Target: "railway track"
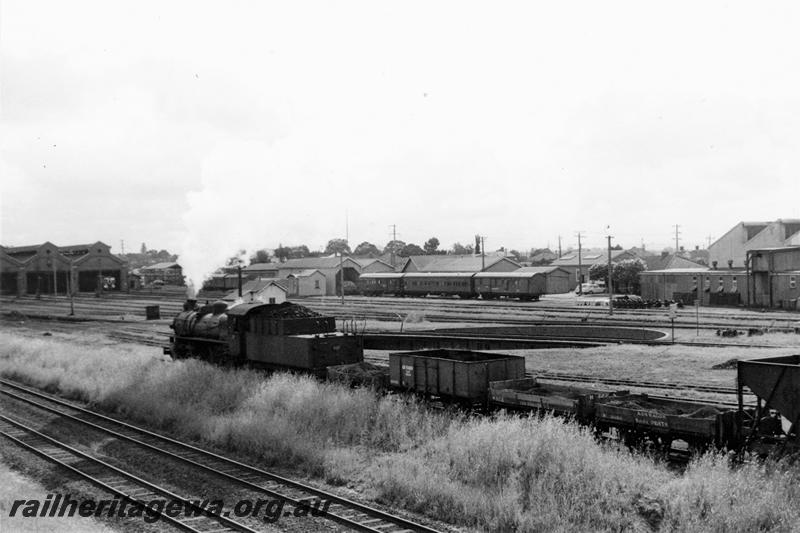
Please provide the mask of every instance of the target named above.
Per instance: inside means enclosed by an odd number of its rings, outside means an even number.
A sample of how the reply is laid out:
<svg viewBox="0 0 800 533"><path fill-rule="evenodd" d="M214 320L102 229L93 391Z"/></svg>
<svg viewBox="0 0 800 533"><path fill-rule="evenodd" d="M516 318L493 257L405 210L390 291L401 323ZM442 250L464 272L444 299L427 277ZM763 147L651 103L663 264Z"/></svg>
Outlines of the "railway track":
<svg viewBox="0 0 800 533"><path fill-rule="evenodd" d="M665 316L667 309L634 310L630 309L615 309L615 320L608 320L608 308L574 308L536 303L473 301L379 297L374 298L350 297L344 306L339 302L316 299L308 299L303 303L308 307L330 311L356 312L360 310L371 310L374 315L394 320L398 318L397 311L424 311L426 318L438 321L472 321L469 316L479 313L502 313L504 321L521 321L526 324L532 324L532 320L553 325L559 318L570 319L565 323L574 324L576 319L598 325L653 327L670 327L671 323ZM732 314L727 310L704 311L700 308L701 329L749 328L754 327L794 331L798 324L798 316L790 313L748 313ZM696 314L690 310L683 310L683 316L679 315L675 322L676 327L696 328ZM486 317L471 317L485 322ZM437 313L448 312L443 319ZM726 321L708 322L722 318ZM392 307L392 311L386 311L386 307Z"/></svg>
<svg viewBox="0 0 800 533"><path fill-rule="evenodd" d="M175 517L157 509L152 509L147 512L155 515L160 519L184 530L197 533L235 531L251 532L256 533L256 530L229 518L208 512L188 498L179 495L80 451L56 439L46 435L16 420L0 414L0 435L26 450L79 476L107 492L119 497L126 502L146 508L148 503L156 499L165 499L181 502L189 517L179 515Z"/></svg>
<svg viewBox="0 0 800 533"><path fill-rule="evenodd" d="M191 468L235 484L250 492L281 500L296 508L300 506L307 507L310 500L330 502L324 517L354 530L375 533L423 532L432 533L435 529L331 493L161 435L89 410L55 397L4 379L0 379L2 396L106 434L112 438L136 445L151 453L181 462ZM7 431L0 425L3 435L20 445L52 461L61 460L63 465L75 471L74 466L82 461L99 461L83 454L66 462L64 453L58 454L58 449L78 454L82 453L30 428L2 416L2 423L16 427L19 434L15 437L11 428ZM78 472L82 476L124 498L140 498L146 494L167 494L156 486L121 471L112 474L123 478L105 478ZM242 531L253 531L222 522L223 528ZM187 500L179 496L169 494L170 499ZM139 483L137 489L128 483ZM143 490L152 491L139 494ZM209 531L190 529L190 531Z"/></svg>

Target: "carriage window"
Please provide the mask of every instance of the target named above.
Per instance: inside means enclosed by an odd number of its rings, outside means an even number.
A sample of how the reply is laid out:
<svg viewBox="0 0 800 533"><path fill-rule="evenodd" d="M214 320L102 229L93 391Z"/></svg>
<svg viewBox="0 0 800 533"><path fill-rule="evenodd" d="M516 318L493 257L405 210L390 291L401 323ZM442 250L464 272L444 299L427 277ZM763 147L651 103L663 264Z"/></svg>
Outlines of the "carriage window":
<svg viewBox="0 0 800 533"><path fill-rule="evenodd" d="M795 289L796 287L796 276L790 276L790 287L791 289Z"/></svg>

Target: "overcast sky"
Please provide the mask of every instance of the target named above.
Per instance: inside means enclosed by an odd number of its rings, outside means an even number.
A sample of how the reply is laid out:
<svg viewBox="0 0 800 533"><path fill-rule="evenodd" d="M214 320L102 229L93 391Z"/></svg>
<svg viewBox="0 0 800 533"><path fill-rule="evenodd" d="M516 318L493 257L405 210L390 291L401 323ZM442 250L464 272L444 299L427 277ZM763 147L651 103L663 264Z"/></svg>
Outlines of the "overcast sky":
<svg viewBox="0 0 800 533"><path fill-rule="evenodd" d="M59 245L102 240L119 252L122 239L128 252L146 244L215 263L238 249L302 244L318 250L331 238L345 236L347 217L351 246L367 240L384 246L395 223L399 239L419 244L436 235L445 247L485 234L487 249L556 246L559 234L565 247L576 244L575 231L583 231L586 245L602 246L608 226L616 244L660 249L674 244L674 224L680 224L681 244L691 248L721 235L739 221L800 217L800 19L796 3L710 2L380 2L48 2L0 1L0 173L2 184L2 244L17 245L51 241Z"/></svg>

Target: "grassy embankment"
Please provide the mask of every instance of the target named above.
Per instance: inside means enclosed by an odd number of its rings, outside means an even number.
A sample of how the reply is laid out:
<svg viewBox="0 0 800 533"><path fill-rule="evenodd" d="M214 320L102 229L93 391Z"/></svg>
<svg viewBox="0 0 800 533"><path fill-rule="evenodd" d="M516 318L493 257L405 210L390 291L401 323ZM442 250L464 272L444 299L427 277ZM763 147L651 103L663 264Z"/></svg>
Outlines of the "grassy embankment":
<svg viewBox="0 0 800 533"><path fill-rule="evenodd" d="M252 457L254 462L292 466L334 482L353 480L379 500L416 510L437 518L483 530L558 531L740 531L800 529L800 472L780 465L750 466L731 471L723 459L708 456L693 464L684 475L676 475L645 457L598 445L587 431L558 419L503 416L473 419L447 416L427 410L424 405L288 375L276 375L268 379L248 371L227 371L194 361L170 362L152 356L153 349L127 345L94 348L55 340L31 339L0 331L0 373L87 402L134 420L145 421L183 437L205 441Z"/></svg>

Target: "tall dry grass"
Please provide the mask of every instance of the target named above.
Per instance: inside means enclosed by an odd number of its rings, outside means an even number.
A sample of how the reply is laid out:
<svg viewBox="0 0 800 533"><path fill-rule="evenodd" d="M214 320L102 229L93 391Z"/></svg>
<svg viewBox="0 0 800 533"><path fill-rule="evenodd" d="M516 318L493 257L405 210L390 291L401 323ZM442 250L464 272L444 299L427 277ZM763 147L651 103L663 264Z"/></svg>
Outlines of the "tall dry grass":
<svg viewBox="0 0 800 533"><path fill-rule="evenodd" d="M153 355L154 349L127 345L115 347L90 347L49 339L31 339L0 331L0 373L90 403L137 421L144 421L184 437L206 441L268 464L292 465L335 482L358 480L376 499L481 531L800 531L800 473L786 464L747 466L732 470L721 456L705 456L694 463L684 475L678 475L640 455L599 445L585 429L559 419L499 415L492 418L471 418L431 412L422 404L286 374L264 375L245 370L225 370L194 361L173 362Z"/></svg>

